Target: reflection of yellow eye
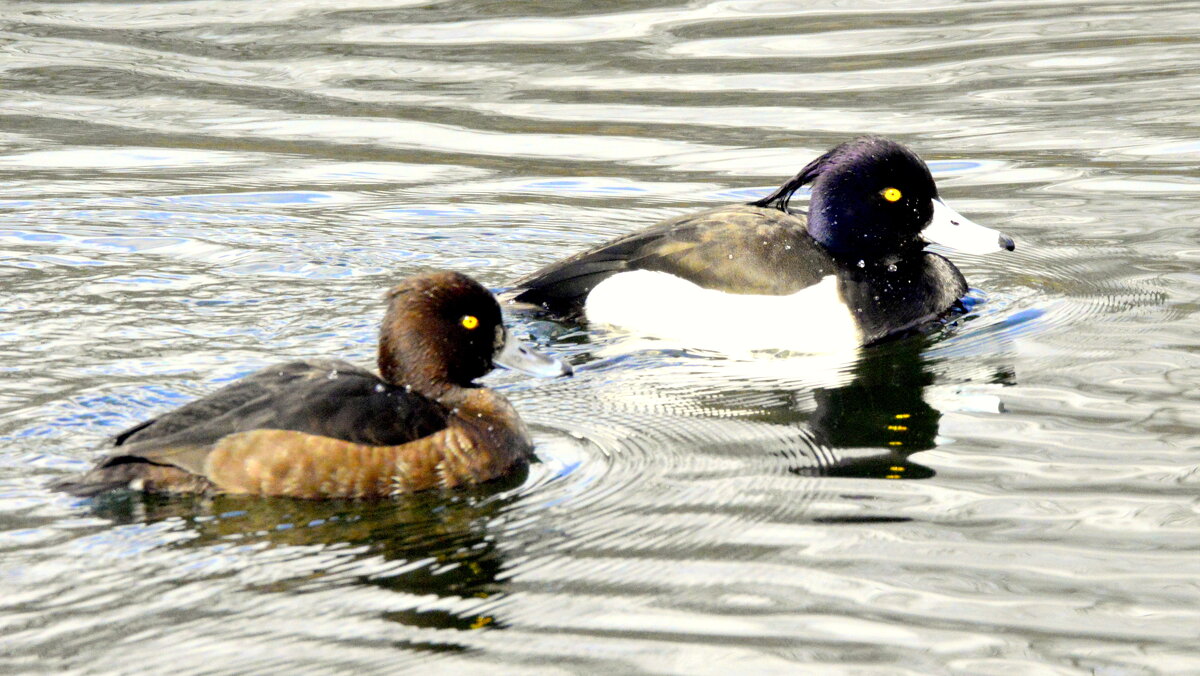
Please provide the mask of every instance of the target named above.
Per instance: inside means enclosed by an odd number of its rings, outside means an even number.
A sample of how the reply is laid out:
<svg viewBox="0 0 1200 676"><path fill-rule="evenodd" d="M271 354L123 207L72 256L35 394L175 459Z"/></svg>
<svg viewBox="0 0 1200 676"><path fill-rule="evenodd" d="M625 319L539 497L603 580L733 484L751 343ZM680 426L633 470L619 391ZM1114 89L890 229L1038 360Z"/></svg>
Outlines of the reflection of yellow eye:
<svg viewBox="0 0 1200 676"><path fill-rule="evenodd" d="M882 193L884 199L890 202L895 202L901 199L902 195L901 191L895 188L887 188Z"/></svg>
<svg viewBox="0 0 1200 676"><path fill-rule="evenodd" d="M478 327L480 321L474 316L470 315L466 315L461 318L460 322L463 327L469 330L472 330Z"/></svg>

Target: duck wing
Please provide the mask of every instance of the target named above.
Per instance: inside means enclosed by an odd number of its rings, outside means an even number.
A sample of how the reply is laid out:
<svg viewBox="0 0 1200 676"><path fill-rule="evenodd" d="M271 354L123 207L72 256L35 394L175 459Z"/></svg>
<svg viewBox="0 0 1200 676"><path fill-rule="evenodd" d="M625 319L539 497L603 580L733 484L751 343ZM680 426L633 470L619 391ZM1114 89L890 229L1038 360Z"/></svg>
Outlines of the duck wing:
<svg viewBox="0 0 1200 676"><path fill-rule="evenodd" d="M170 435L201 423L219 418L250 403L270 397L286 390L297 382L313 378L316 374L329 372L340 368L343 372L366 371L341 360L300 360L266 368L244 377L203 398L195 400L157 417L146 420L115 435L109 442L111 446L121 446Z"/></svg>
<svg viewBox="0 0 1200 676"><path fill-rule="evenodd" d="M706 288L745 294L781 295L793 293L816 283L835 270L833 261L808 235L805 215L786 213L778 209L737 204L674 218L633 234L626 235L546 267L518 281L509 296L517 302L535 304L559 316L579 316L588 293L603 280L623 271L652 270L671 274Z"/></svg>
<svg viewBox="0 0 1200 676"><path fill-rule="evenodd" d="M119 433L111 442L112 450L91 472L59 482L57 488L83 497L125 486L133 478L146 475L146 464L162 467L177 482L185 473L202 482L207 456L218 442L230 435L258 429L288 430L367 445L400 445L429 435L446 428L447 410L411 391L382 382L375 374L347 362L332 360L305 360L269 367L175 410Z"/></svg>

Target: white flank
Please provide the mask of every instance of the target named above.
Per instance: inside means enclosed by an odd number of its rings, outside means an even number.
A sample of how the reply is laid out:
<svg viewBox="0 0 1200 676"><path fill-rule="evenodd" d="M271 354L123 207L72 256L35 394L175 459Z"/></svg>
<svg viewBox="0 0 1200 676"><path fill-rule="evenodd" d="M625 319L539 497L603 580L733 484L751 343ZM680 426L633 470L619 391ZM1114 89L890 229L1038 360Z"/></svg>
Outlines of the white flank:
<svg viewBox="0 0 1200 676"><path fill-rule="evenodd" d="M827 353L853 350L861 345L862 335L850 310L839 296L836 277L828 276L815 285L789 295L780 296L737 294L707 289L668 273L640 270L616 274L597 285L586 299L585 312L589 322L607 324L645 335L661 338L691 347L729 352L756 350L785 350L809 353Z"/></svg>

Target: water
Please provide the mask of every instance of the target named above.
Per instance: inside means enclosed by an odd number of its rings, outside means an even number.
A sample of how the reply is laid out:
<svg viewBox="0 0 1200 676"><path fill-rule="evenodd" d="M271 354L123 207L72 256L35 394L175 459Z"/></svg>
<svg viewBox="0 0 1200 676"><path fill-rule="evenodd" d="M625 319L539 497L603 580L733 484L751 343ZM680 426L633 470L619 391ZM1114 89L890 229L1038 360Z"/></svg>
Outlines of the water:
<svg viewBox="0 0 1200 676"><path fill-rule="evenodd" d="M0 10L0 671L265 671L716 672L1177 674L1200 672L1200 351L1200 238L1196 206L1200 188L1200 3L941 2L918 9L890 2L591 3L338 1L16 2ZM370 363L383 289L404 275L438 266L465 270L493 288L582 247L683 212L757 197L835 143L869 131L908 142L931 163L946 201L970 218L1016 237L1016 253L953 257L974 288L972 312L934 335L870 349L852 361L717 358L517 316L515 327L580 365L573 381L532 381L503 372L490 377L532 424L541 460L526 476L478 491L369 504L247 499L78 501L44 490L47 480L87 467L104 437L276 360L330 354Z"/></svg>

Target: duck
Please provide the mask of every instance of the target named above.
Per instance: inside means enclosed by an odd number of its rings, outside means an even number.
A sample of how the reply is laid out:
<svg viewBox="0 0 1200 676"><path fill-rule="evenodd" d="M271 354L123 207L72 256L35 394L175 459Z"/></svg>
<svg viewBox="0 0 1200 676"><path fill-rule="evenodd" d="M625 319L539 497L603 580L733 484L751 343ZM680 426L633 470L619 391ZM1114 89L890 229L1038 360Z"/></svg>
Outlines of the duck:
<svg viewBox="0 0 1200 676"><path fill-rule="evenodd" d="M342 360L323 358L298 360L263 369L188 404L124 430L107 442L106 453L89 472L57 482L56 489L84 498L119 489L166 494L235 494L313 499L378 498L437 488L447 489L486 482L522 470L532 457L531 435L511 404L500 394L474 382L499 365L543 377L570 376L572 366L516 340L504 325L499 304L490 292L468 276L453 271L435 271L406 278L386 293L387 306L378 337L377 373Z"/></svg>
<svg viewBox="0 0 1200 676"><path fill-rule="evenodd" d="M815 159L775 191L759 200L683 215L612 240L542 268L516 281L505 295L506 302L568 320L607 325L639 334L717 350L777 350L824 353L855 349L921 330L955 310L969 289L963 275L949 259L925 248L932 243L973 254L1016 249L1013 238L964 218L942 200L927 164L904 144L879 136L862 136L840 144ZM804 185L812 186L807 212L790 208L790 199Z"/></svg>

